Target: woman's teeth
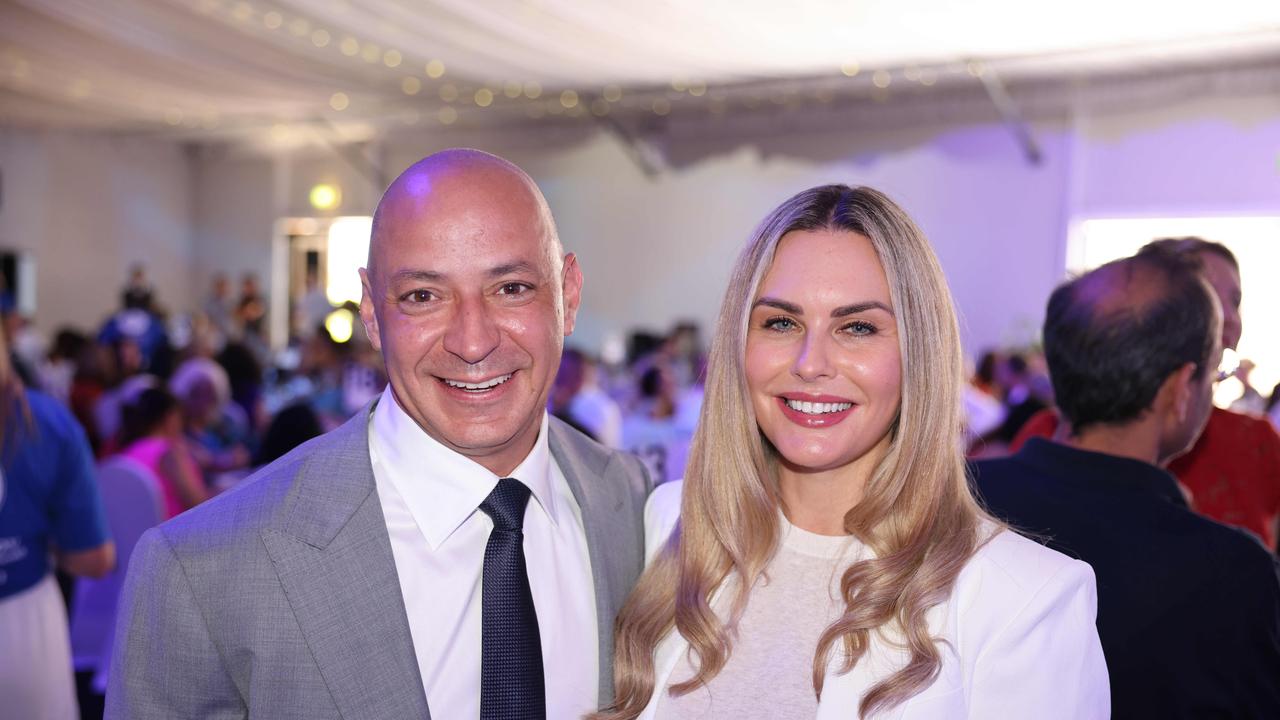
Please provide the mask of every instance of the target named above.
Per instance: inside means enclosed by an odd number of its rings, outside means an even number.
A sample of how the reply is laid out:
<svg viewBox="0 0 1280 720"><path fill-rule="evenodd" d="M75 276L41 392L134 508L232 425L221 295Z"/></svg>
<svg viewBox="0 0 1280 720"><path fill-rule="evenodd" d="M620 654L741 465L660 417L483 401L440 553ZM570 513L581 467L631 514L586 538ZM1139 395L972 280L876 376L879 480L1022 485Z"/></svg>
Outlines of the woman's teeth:
<svg viewBox="0 0 1280 720"><path fill-rule="evenodd" d="M798 401L784 398L784 401L789 408L807 414L815 415L841 412L850 409L854 404L850 402L830 403L817 403L805 401Z"/></svg>

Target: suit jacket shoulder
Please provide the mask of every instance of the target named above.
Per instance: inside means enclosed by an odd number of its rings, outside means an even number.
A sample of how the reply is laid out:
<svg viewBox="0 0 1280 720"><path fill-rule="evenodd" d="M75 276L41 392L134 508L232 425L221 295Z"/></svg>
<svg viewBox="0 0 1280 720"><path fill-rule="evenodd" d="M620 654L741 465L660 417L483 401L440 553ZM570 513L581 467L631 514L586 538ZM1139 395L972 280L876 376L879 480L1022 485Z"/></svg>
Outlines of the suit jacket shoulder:
<svg viewBox="0 0 1280 720"><path fill-rule="evenodd" d="M367 449L367 410L332 432L307 443L254 475L236 488L144 534L134 551L121 601L106 711L107 718L228 717L321 718L354 717L380 718L429 717L385 524L377 496Z"/></svg>
<svg viewBox="0 0 1280 720"><path fill-rule="evenodd" d="M289 453L257 471L233 488L161 525L160 530L173 545L196 550L208 542L211 549L243 537L256 537L261 530L272 527L302 533L309 539L321 544L337 531L363 499L375 490L367 443L368 412L361 412L336 429L301 445ZM309 517L308 512L318 512L319 517Z"/></svg>

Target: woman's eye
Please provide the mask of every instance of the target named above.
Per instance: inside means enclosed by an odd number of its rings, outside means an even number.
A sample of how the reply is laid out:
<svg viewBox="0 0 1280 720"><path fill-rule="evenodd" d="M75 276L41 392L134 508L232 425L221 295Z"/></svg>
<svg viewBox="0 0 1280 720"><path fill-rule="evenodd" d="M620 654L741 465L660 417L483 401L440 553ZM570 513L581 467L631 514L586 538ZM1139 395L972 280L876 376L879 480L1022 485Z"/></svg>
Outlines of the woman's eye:
<svg viewBox="0 0 1280 720"><path fill-rule="evenodd" d="M792 318L782 317L775 317L767 319L762 325L766 329L778 331L788 331L793 329L798 326Z"/></svg>
<svg viewBox="0 0 1280 720"><path fill-rule="evenodd" d="M853 335L862 336L874 334L877 330L875 326L870 323L863 321L855 321L845 326L845 330Z"/></svg>

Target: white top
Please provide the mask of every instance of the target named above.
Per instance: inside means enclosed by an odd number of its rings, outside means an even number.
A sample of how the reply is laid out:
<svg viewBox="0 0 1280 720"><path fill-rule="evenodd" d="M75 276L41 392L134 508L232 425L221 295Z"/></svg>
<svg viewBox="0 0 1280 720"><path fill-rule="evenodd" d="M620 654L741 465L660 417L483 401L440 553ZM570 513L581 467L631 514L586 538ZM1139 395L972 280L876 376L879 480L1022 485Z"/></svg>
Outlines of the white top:
<svg viewBox="0 0 1280 720"><path fill-rule="evenodd" d="M478 507L497 484L499 476L432 439L400 408L388 386L374 409L369 431L370 452L377 491L386 521L418 665L433 718L479 719L481 667L481 586L484 550L494 523ZM549 449L547 415L533 450L511 475L533 492L524 519L524 549L532 596L539 621L549 718L579 717L598 708L598 638L593 580L580 508Z"/></svg>
<svg viewBox="0 0 1280 720"><path fill-rule="evenodd" d="M941 668L933 683L914 697L875 716L879 720L940 720L1002 718L1036 718L1040 720L1101 720L1110 716L1109 678L1096 629L1096 590L1092 568L1008 531L1001 531L975 553L959 574L948 599L930 610L927 616L931 635L940 640ZM905 665L907 653L874 633L868 652L848 674L839 674L837 652L828 665L822 698L807 716L823 720L855 717L860 699L871 687ZM664 697L669 687L687 678L680 674L689 645L674 631L661 641L655 651L656 693L639 720L667 717ZM676 522L682 482L657 487L646 506L646 546L650 555L669 535ZM789 710L770 693L745 717L783 717ZM712 599L712 608L723 614L735 587L732 577ZM870 550L851 538L849 552L859 557ZM806 638L804 651L810 658L817 646ZM736 643L761 642L747 638L745 629ZM786 640L779 630L771 631L778 643ZM725 693L715 693L717 703Z"/></svg>
<svg viewBox="0 0 1280 720"><path fill-rule="evenodd" d="M813 659L821 633L844 612L844 603L839 598L840 573L857 559L859 547L850 537L821 536L793 526L783 518L780 550L752 592L739 626L739 632L725 667L708 684L678 698L665 693L658 696L656 715L660 720L735 720L759 715L766 707L769 720L812 720L819 706L812 682ZM670 680L682 682L693 677L696 671L685 653L678 660Z"/></svg>

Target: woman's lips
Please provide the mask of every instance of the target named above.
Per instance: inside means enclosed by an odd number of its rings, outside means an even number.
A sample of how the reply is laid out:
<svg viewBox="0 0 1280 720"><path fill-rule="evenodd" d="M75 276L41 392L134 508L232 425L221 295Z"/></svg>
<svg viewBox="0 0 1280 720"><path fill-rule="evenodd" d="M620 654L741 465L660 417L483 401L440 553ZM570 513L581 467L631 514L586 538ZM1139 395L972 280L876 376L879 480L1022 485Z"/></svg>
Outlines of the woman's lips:
<svg viewBox="0 0 1280 720"><path fill-rule="evenodd" d="M784 417L803 427L810 428L823 428L832 426L842 421L851 414L857 405L844 398L822 395L817 396L788 395L776 397Z"/></svg>

